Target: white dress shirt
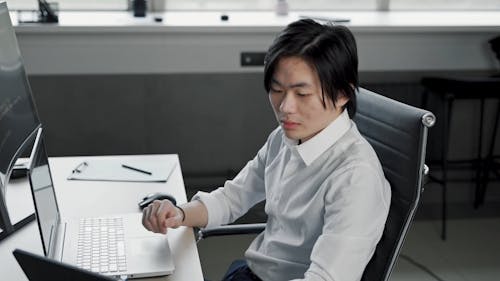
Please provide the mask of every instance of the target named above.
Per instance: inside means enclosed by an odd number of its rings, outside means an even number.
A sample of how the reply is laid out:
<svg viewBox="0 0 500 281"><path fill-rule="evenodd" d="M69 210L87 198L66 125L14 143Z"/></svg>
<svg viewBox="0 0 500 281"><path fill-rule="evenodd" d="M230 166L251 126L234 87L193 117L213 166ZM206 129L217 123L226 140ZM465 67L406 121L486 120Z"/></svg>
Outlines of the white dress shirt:
<svg viewBox="0 0 500 281"><path fill-rule="evenodd" d="M254 205L262 200L266 200L265 208L268 218L265 230L254 240L245 254L249 266L256 275L267 281L292 280L320 280L353 281L359 280L381 237L389 209L391 193L389 184L385 178L378 158L369 143L361 136L354 122L350 120L345 109L342 114L323 130L309 140L299 145L285 136L281 128L275 129L253 160L249 161L236 177L211 193L199 192L192 198L203 201L208 211L208 228L232 222L245 213Z"/></svg>

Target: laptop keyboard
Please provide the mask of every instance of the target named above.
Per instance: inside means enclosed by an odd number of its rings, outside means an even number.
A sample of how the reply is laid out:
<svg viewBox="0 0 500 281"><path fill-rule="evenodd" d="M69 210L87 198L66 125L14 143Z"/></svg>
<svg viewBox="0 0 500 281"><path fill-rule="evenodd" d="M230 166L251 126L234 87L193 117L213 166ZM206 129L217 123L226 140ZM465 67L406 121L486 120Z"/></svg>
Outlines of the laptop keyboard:
<svg viewBox="0 0 500 281"><path fill-rule="evenodd" d="M127 270L124 235L123 219L120 217L110 217L108 218L85 218L80 220L79 227L77 259L77 266L95 272L110 274L123 272Z"/></svg>

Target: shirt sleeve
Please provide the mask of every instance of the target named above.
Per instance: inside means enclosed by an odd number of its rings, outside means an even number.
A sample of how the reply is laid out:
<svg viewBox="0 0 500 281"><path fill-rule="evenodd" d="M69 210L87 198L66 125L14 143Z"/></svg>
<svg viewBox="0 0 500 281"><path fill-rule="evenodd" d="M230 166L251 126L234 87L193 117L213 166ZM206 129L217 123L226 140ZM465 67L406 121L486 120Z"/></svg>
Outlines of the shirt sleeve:
<svg viewBox="0 0 500 281"><path fill-rule="evenodd" d="M233 222L248 211L252 206L265 199L265 190L264 177L266 158L270 139L266 143L258 152L254 159L248 162L233 180L226 181L223 187L221 187L209 193L203 192L196 193L192 200L199 200L204 203L208 211L208 222L206 228L214 227Z"/></svg>
<svg viewBox="0 0 500 281"><path fill-rule="evenodd" d="M313 247L311 255L311 264L306 272L303 280L311 281L316 280L355 281L360 280L364 269L374 253L377 244L381 237L387 217L390 203L390 187L382 172L371 166L362 164L349 169L325 184L330 185L325 195L324 224L323 230Z"/></svg>

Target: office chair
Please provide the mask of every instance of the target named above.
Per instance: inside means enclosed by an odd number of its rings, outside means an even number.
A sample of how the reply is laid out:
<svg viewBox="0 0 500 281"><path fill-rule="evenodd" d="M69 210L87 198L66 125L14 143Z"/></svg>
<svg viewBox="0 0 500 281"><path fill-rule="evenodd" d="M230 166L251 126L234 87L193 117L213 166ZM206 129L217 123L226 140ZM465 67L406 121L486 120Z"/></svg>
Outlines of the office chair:
<svg viewBox="0 0 500 281"><path fill-rule="evenodd" d="M393 100L362 88L360 88L357 96L358 110L354 119L360 132L369 142L376 152L381 162L386 177L390 183L392 192L391 204L388 216L382 236L371 259L365 268L361 281L375 281L388 280L403 244L407 232L415 214L423 188L423 181L427 168L424 163L426 149L427 131L435 122L435 117L431 112L416 108ZM230 225L209 229L203 229L199 231L198 238L202 239L214 236L244 234L256 234L264 230L266 224L250 224L246 225Z"/></svg>

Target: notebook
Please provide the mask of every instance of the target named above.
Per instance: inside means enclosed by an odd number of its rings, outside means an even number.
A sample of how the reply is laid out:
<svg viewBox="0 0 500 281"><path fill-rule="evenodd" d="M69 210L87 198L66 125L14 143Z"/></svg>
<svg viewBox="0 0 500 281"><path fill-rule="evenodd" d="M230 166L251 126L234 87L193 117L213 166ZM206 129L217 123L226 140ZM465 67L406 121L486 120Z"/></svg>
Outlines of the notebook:
<svg viewBox="0 0 500 281"><path fill-rule="evenodd" d="M166 235L152 233L144 229L141 223L142 214L138 213L124 214L111 217L87 218L75 218L62 222L55 193L48 160L43 139L42 129L40 128L37 135L30 159L29 179L35 206L35 211L40 232L45 256L60 261L88 270L111 276L125 276L129 278L136 278L167 275L174 271L173 259Z"/></svg>

